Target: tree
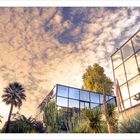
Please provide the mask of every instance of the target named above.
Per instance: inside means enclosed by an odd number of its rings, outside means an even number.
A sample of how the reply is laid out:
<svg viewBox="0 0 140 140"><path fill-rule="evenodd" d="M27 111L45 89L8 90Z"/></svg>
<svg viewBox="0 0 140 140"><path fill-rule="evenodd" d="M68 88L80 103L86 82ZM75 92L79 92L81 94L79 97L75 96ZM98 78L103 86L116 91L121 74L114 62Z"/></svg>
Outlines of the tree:
<svg viewBox="0 0 140 140"><path fill-rule="evenodd" d="M108 124L107 122L108 127L107 125L108 129L108 131L111 133L117 132L118 130L118 115L116 111L116 106L113 104L107 104L107 116Z"/></svg>
<svg viewBox="0 0 140 140"><path fill-rule="evenodd" d="M25 94L23 93L25 93L25 89L24 88L21 84L17 82L12 82L14 83L10 83L4 90L4 94L2 96L3 100L1 100L7 104L5 105L11 105L9 114L6 128L5 132L8 133L8 131L10 123L10 119L12 114L13 108L14 106L19 108L19 110L22 104L22 100L25 100L26 98Z"/></svg>
<svg viewBox="0 0 140 140"><path fill-rule="evenodd" d="M15 114L9 126L9 132L12 133L43 133L45 132L45 128L43 127L43 123L39 121L38 121L35 119L31 117L27 118L26 116L19 114ZM2 130L2 132L5 132L6 126L6 122L5 125Z"/></svg>
<svg viewBox="0 0 140 140"><path fill-rule="evenodd" d="M58 123L57 117L58 118L57 114L57 110L56 103L55 102L51 102L49 103L48 104L45 109L43 117L43 120L46 125L47 129L48 132L55 133L59 131L60 127L60 125Z"/></svg>
<svg viewBox="0 0 140 140"><path fill-rule="evenodd" d="M105 92L107 94L111 94L113 87L113 83L110 78L107 77L104 72L104 68L99 65L95 63L93 66L92 68L92 66L88 66L88 69L87 67L85 74L84 72L82 79L83 77L83 84L84 82L83 88L86 90L88 90L101 93Z"/></svg>
<svg viewBox="0 0 140 140"><path fill-rule="evenodd" d="M99 65L95 63L93 66L94 67L90 66L86 69L86 72L84 73L82 79L83 77L83 83L84 83L83 87L84 89L96 92L102 93L103 95L104 112L105 118L108 124L109 127L109 124L107 114L107 108L106 95L110 95L112 92L113 87L113 83L110 78L107 77L104 72L104 68ZM110 129L108 127L108 129L110 133Z"/></svg>

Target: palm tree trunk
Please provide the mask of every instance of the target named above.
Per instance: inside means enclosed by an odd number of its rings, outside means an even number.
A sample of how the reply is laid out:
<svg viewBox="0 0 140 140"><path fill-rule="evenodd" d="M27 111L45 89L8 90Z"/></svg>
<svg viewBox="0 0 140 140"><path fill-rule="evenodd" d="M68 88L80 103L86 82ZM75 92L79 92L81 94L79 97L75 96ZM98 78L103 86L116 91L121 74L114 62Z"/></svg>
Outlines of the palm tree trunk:
<svg viewBox="0 0 140 140"><path fill-rule="evenodd" d="M13 108L13 104L11 104L11 106L9 114L7 123L5 131L5 133L8 133L9 131L10 119L12 114Z"/></svg>

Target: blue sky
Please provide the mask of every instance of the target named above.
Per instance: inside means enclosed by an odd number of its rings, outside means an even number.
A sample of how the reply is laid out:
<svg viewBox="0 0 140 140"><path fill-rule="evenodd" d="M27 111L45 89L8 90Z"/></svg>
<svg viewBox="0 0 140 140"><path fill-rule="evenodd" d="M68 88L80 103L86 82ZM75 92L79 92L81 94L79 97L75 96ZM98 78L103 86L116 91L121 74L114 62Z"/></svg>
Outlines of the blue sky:
<svg viewBox="0 0 140 140"><path fill-rule="evenodd" d="M88 65L93 65L94 63L98 63L103 66L107 75L113 80L113 76L110 57L112 53L124 43L131 36L139 29L140 21L140 8L134 8L130 7L124 8L102 8L104 7L96 8L79 8L81 7L73 8L54 8L56 7L49 8L0 8L0 84L0 94L2 94L4 88L8 83L16 80L23 84L26 90L27 99L20 112L26 115L35 115L37 106L57 82L58 83L71 86L82 87L82 75ZM0 102L0 115L6 116L8 112L9 107L6 109L5 105ZM2 110L4 106L6 110Z"/></svg>

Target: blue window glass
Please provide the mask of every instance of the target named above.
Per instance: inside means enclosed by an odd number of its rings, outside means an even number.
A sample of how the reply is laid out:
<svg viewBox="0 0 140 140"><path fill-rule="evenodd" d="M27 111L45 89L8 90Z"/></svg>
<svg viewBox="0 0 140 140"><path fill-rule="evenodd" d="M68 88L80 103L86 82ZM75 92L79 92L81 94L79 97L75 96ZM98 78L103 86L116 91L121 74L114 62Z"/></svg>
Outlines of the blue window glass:
<svg viewBox="0 0 140 140"><path fill-rule="evenodd" d="M82 90L80 90L80 100L87 101L89 101L89 92Z"/></svg>
<svg viewBox="0 0 140 140"><path fill-rule="evenodd" d="M68 107L68 99L67 98L57 97L57 105L63 107Z"/></svg>
<svg viewBox="0 0 140 140"><path fill-rule="evenodd" d="M103 96L104 95L100 94L100 104L103 104Z"/></svg>
<svg viewBox="0 0 140 140"><path fill-rule="evenodd" d="M98 103L100 103L99 98L99 94L91 92L90 93L90 98L91 102Z"/></svg>
<svg viewBox="0 0 140 140"><path fill-rule="evenodd" d="M96 107L99 107L99 104L90 103L91 110L92 109Z"/></svg>
<svg viewBox="0 0 140 140"><path fill-rule="evenodd" d="M72 108L79 108L79 101L77 100L73 100L69 99L69 107Z"/></svg>
<svg viewBox="0 0 140 140"><path fill-rule="evenodd" d="M64 97L68 97L68 87L62 86L59 85L57 91L57 95L60 96Z"/></svg>
<svg viewBox="0 0 140 140"><path fill-rule="evenodd" d="M79 90L78 89L70 88L69 89L69 98L78 99L79 99Z"/></svg>

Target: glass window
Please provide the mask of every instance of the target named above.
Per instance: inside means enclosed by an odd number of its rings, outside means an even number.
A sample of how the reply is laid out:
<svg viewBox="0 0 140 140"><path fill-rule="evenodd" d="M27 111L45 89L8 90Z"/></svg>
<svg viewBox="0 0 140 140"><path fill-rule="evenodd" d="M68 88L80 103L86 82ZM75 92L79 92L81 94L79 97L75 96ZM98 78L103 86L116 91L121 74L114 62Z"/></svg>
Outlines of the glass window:
<svg viewBox="0 0 140 140"><path fill-rule="evenodd" d="M80 102L80 108L83 109L85 108L85 106L84 102Z"/></svg>
<svg viewBox="0 0 140 140"><path fill-rule="evenodd" d="M60 106L64 107L68 107L68 99L66 98L57 97L57 105Z"/></svg>
<svg viewBox="0 0 140 140"><path fill-rule="evenodd" d="M121 52L119 49L112 57L113 64L114 68L115 68L122 63L122 59Z"/></svg>
<svg viewBox="0 0 140 140"><path fill-rule="evenodd" d="M112 99L107 102L107 103L111 104L115 104L116 106L115 98L112 98Z"/></svg>
<svg viewBox="0 0 140 140"><path fill-rule="evenodd" d="M100 103L99 98L99 94L91 92L90 93L90 98L91 102L98 103Z"/></svg>
<svg viewBox="0 0 140 140"><path fill-rule="evenodd" d="M89 103L85 102L85 108L89 108Z"/></svg>
<svg viewBox="0 0 140 140"><path fill-rule="evenodd" d="M57 95L59 96L68 97L68 87L58 85L60 86L58 86Z"/></svg>
<svg viewBox="0 0 140 140"><path fill-rule="evenodd" d="M134 39L132 39L135 52L139 50L140 48L140 32L139 32L132 38Z"/></svg>
<svg viewBox="0 0 140 140"><path fill-rule="evenodd" d="M96 107L99 107L99 104L90 103L91 110L92 109Z"/></svg>
<svg viewBox="0 0 140 140"><path fill-rule="evenodd" d="M140 76L137 76L137 77L128 82L130 92L130 96L132 96L140 92Z"/></svg>
<svg viewBox="0 0 140 140"><path fill-rule="evenodd" d="M124 85L120 87L121 93L123 100L130 98L129 97L127 84L124 84Z"/></svg>
<svg viewBox="0 0 140 140"><path fill-rule="evenodd" d="M80 90L80 100L87 101L89 101L89 92L82 90Z"/></svg>
<svg viewBox="0 0 140 140"><path fill-rule="evenodd" d="M79 108L79 101L77 100L73 100L69 99L69 107L72 108Z"/></svg>
<svg viewBox="0 0 140 140"><path fill-rule="evenodd" d="M78 89L70 88L69 89L69 98L78 99L79 99L79 90Z"/></svg>
<svg viewBox="0 0 140 140"><path fill-rule="evenodd" d="M103 104L103 96L104 95L100 94L100 104Z"/></svg>
<svg viewBox="0 0 140 140"><path fill-rule="evenodd" d="M125 109L130 108L131 107L129 98L128 100L125 100L124 103Z"/></svg>
<svg viewBox="0 0 140 140"><path fill-rule="evenodd" d="M136 105L140 103L140 93L136 95L131 97L131 100L132 106Z"/></svg>
<svg viewBox="0 0 140 140"><path fill-rule="evenodd" d="M119 83L119 85L120 85L126 82L125 73L124 72L124 68L122 64L116 69L115 70L115 79L117 79Z"/></svg>
<svg viewBox="0 0 140 140"><path fill-rule="evenodd" d="M136 64L136 60L134 56L130 58L124 63L125 65L126 72L127 78L128 80L132 78L138 74L138 68Z"/></svg>
<svg viewBox="0 0 140 140"><path fill-rule="evenodd" d="M122 47L123 58L126 59L127 58L134 53L132 46L132 44L130 40L127 44Z"/></svg>

